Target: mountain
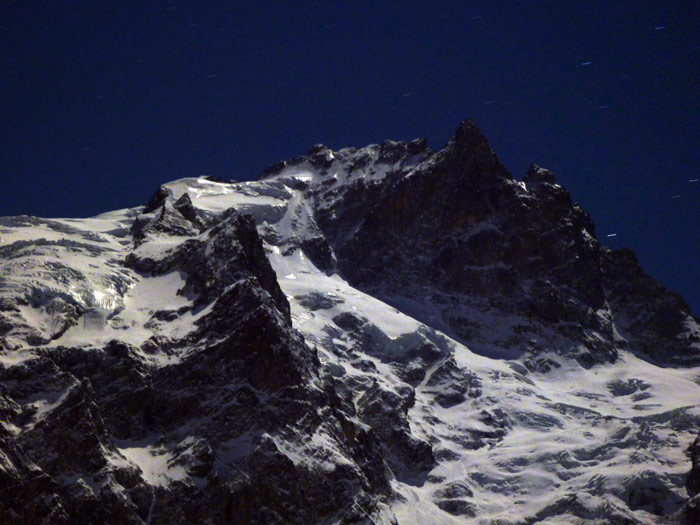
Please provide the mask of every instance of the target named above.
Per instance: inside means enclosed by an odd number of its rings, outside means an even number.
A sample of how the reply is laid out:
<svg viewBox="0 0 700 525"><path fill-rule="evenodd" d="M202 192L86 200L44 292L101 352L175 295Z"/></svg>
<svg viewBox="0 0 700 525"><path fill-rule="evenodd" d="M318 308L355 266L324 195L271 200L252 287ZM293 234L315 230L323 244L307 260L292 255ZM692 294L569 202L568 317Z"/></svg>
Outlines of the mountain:
<svg viewBox="0 0 700 525"><path fill-rule="evenodd" d="M700 325L683 300L647 276L630 250L611 251L598 243L593 222L548 170L533 165L519 182L502 166L475 124L466 120L445 147L435 153L422 139L334 151L318 144L305 155L268 168L257 181L224 181L201 177L165 183L144 206L106 213L89 219L0 218L0 521L4 523L295 523L436 524L625 523L699 523Z"/></svg>

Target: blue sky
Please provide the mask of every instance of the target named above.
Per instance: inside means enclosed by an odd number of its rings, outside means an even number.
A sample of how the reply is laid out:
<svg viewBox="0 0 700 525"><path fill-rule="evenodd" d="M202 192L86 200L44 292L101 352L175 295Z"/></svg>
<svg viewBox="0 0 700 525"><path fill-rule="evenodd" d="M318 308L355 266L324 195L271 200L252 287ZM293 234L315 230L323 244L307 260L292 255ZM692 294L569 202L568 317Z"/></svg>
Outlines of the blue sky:
<svg viewBox="0 0 700 525"><path fill-rule="evenodd" d="M507 168L519 179L532 161L550 169L593 217L600 240L611 248L632 247L648 273L685 297L697 315L700 311L700 181L699 127L700 101L700 7L693 1L502 2L256 2L245 6L238 2L84 2L3 2L0 8L0 183L0 215L85 216L145 202L159 184L177 178L204 174L241 179L254 178L268 165L303 153L319 141L333 148L360 146L390 138L404 140L425 136L434 149L441 147L463 118L474 118Z"/></svg>

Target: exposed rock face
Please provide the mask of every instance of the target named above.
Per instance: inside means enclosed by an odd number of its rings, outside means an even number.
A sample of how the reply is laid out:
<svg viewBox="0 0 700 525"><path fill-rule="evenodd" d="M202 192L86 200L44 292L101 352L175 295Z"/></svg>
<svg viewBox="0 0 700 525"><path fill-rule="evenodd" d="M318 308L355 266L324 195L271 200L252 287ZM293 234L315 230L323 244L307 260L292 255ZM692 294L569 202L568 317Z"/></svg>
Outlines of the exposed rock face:
<svg viewBox="0 0 700 525"><path fill-rule="evenodd" d="M187 217L175 221L165 218L179 212L167 202L152 211L154 227L138 229L139 248L128 255L125 266L151 278L175 273L186 275L180 294L192 297L190 304L175 311L156 310L149 321L151 326L188 315L196 318L191 331L180 337L151 337L139 347L113 339L101 348L58 346L48 349L38 348L35 355L18 365L0 369L3 392L3 422L22 432L3 431L3 493L0 508L5 523L85 523L197 523L205 519L215 523L301 523L321 521L340 512L347 520L361 511L377 514L378 506L390 493L388 472L377 439L338 403L332 378L321 378L316 354L292 328L288 301L280 289L252 221L231 209L201 235L183 241L170 250L150 250L149 245L174 236L195 235L195 229L179 227ZM287 453L292 449L305 461L294 462ZM154 463L163 467L154 475Z"/></svg>
<svg viewBox="0 0 700 525"><path fill-rule="evenodd" d="M686 483L687 492L690 499L678 512L674 517L676 523L691 525L697 525L700 521L700 434L693 442L687 451L690 457L691 463L691 469L687 476Z"/></svg>
<svg viewBox="0 0 700 525"><path fill-rule="evenodd" d="M692 498L700 493L700 434L694 441L688 450L691 460L691 464L692 466L687 478L686 485L689 494Z"/></svg>
<svg viewBox="0 0 700 525"><path fill-rule="evenodd" d="M656 362L692 365L700 363L700 345L696 321L682 300L645 275L629 251L611 252L597 243L593 222L548 171L533 164L521 183L513 179L491 150L482 134L471 121L464 121L444 149L434 154L422 142L386 143L376 151L342 150L336 153L317 145L309 156L278 165L276 173L307 163L317 167L320 156L325 159L320 171L321 181L306 191L313 206L315 222L333 250L318 267L328 269L328 261L337 261L337 267L354 285L378 297L407 297L440 315L449 332L478 352L516 356L527 352L535 361L543 350L575 356L585 366L616 360L617 348L626 346ZM473 320L486 312L501 327L498 331ZM351 182L340 186L332 172L347 172ZM351 178L358 165L370 175L355 181ZM527 317L528 324L514 323L514 319Z"/></svg>
<svg viewBox="0 0 700 525"><path fill-rule="evenodd" d="M613 252L605 250L602 262L604 285L607 292L607 300L617 329L623 336L629 346L652 359L660 362L681 365L697 365L697 349L700 345L700 335L696 328L697 324L688 307L680 296L666 290L658 283L643 272L633 252L627 248Z"/></svg>
<svg viewBox="0 0 700 525"><path fill-rule="evenodd" d="M465 122L445 149L387 190L381 204L372 209L354 236L338 247L340 266L354 284L380 295L407 295L420 301L424 295L422 287L429 283L432 303L437 305L444 320L458 337L475 348L491 344L526 351L534 338L538 346L559 346L554 342L540 340L536 326L512 327L498 340L471 321L473 310L488 311L501 317L504 326L513 315L526 315L538 323L553 327L566 338L566 347L558 349L569 352L572 340L581 344L575 351L581 359L591 363L615 359L611 326L605 303L600 265L600 246L595 242L592 222L581 209L573 205L567 192L553 182L553 175L533 166L525 180L525 188L512 179L490 150L481 133L471 123ZM380 243L384 250L371 249ZM357 260L365 261L361 266L353 264ZM407 252L417 256L404 257Z"/></svg>
<svg viewBox="0 0 700 525"><path fill-rule="evenodd" d="M175 181L160 188L145 206L82 220L0 218L0 376L0 523L315 523L412 524L581 522L656 523L672 515L696 523L699 485L697 440L691 447L691 474L682 453L697 435L700 418L700 327L682 300L645 275L630 250L610 251L598 243L591 219L545 169L532 165L521 182L506 172L473 122L465 121L443 149L434 153L422 139L334 151L319 143L304 156L270 167L259 181L231 183L202 178Z"/></svg>

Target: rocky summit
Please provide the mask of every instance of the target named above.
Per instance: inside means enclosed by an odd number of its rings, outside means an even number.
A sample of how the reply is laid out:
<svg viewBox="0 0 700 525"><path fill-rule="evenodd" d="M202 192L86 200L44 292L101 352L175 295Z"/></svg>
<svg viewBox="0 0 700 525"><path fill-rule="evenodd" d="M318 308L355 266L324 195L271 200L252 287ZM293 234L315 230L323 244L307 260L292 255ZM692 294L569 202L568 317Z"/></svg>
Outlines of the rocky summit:
<svg viewBox="0 0 700 525"><path fill-rule="evenodd" d="M432 151L424 139L334 150L317 144L306 155L271 166L256 181L224 181L201 177L167 182L142 206L83 219L0 218L0 522L10 524L369 524L700 523L700 324L683 300L646 275L631 250L612 251L599 243L593 222L547 169L532 165L520 181L503 167L474 123L465 120L442 150Z"/></svg>

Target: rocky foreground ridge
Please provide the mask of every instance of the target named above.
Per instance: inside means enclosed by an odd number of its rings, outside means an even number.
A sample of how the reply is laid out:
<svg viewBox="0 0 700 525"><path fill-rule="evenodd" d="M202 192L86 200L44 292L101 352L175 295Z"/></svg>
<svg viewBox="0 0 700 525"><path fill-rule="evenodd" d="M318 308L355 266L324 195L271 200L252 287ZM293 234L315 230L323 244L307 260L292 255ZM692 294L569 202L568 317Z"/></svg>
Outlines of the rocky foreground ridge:
<svg viewBox="0 0 700 525"><path fill-rule="evenodd" d="M465 121L444 148L434 153L422 139L338 150L316 145L304 156L271 166L257 181L236 182L186 178L163 185L144 206L81 219L0 218L0 523L445 523L699 523L700 326L682 299L647 276L630 250L611 251L598 243L593 223L548 170L532 165L521 182L506 172L473 122Z"/></svg>

